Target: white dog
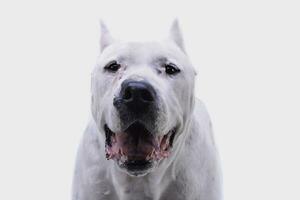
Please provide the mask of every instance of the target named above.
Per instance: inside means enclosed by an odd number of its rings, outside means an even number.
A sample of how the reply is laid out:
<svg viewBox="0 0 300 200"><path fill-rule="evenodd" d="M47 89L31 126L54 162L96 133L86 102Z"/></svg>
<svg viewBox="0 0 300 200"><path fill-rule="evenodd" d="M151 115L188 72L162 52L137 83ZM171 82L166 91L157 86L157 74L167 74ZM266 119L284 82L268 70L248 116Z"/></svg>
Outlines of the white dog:
<svg viewBox="0 0 300 200"><path fill-rule="evenodd" d="M192 200L221 200L221 176L217 152L213 137L210 119L203 103L194 97L194 80L196 73L185 52L182 38L177 20L172 25L169 38L161 42L142 43L132 42L125 43L116 41L111 37L106 27L102 24L101 53L92 75L92 118L86 130L78 152L73 188L73 200Z"/></svg>

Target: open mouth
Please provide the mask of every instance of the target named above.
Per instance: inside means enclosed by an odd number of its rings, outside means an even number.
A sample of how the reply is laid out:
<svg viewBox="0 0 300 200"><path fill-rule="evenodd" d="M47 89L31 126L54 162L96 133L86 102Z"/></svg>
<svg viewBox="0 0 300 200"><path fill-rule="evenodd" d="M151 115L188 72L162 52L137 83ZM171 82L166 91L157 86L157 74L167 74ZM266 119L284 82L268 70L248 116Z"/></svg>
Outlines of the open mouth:
<svg viewBox="0 0 300 200"><path fill-rule="evenodd" d="M117 160L120 166L130 171L136 171L150 169L153 165L153 163L161 160L169 156L173 143L174 137L176 133L176 128L174 128L164 135L154 134L147 130L143 124L139 122L133 122L124 132L116 133L114 132L105 124L104 128L106 137L106 157L108 160L111 159Z"/></svg>

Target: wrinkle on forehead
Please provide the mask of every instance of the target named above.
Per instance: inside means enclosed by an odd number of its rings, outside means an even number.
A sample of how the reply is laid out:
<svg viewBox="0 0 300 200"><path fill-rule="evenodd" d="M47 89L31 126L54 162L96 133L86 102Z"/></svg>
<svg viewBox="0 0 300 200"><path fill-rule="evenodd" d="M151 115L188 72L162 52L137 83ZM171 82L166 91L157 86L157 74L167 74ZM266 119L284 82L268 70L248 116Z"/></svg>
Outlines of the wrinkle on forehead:
<svg viewBox="0 0 300 200"><path fill-rule="evenodd" d="M154 60L154 59L162 61L168 57L174 57L174 53L178 59L178 53L180 53L172 48L172 50L162 43L158 42L129 42L127 43L121 43L113 44L103 52L104 53L100 56L102 61L102 59L105 59L114 58L121 61L123 60L139 62L143 62L147 61L149 62Z"/></svg>
<svg viewBox="0 0 300 200"><path fill-rule="evenodd" d="M142 64L149 63L147 64L154 63L155 60L156 61L163 60L163 58L166 60L162 55L165 55L165 50L162 45L161 45L157 43L128 43L122 52L123 48L119 53L118 60L123 61L130 62L128 63L139 65L137 64Z"/></svg>
<svg viewBox="0 0 300 200"><path fill-rule="evenodd" d="M154 66L159 66L164 63L170 62L175 64L182 70L187 70L191 74L195 75L195 70L192 66L188 58L185 53L181 51L178 47L172 43L168 43L166 40L161 42L126 42L122 43L120 42L113 44L106 48L100 56L97 61L97 66L101 68L105 66L105 65L112 60L115 60L126 66L139 66L143 65Z"/></svg>

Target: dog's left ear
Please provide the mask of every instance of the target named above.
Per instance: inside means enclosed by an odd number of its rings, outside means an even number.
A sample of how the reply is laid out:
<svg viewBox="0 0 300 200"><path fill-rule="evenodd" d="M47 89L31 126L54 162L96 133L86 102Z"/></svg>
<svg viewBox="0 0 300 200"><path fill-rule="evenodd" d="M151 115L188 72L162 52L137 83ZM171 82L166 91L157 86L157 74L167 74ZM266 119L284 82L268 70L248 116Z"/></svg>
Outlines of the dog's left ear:
<svg viewBox="0 0 300 200"><path fill-rule="evenodd" d="M100 47L101 52L108 46L113 43L114 40L109 31L107 27L103 21L101 19L100 24L101 30Z"/></svg>
<svg viewBox="0 0 300 200"><path fill-rule="evenodd" d="M184 42L181 31L179 24L178 19L175 19L173 22L171 27L170 30L169 38L174 42L176 43L179 48L180 46L180 48L184 53L185 51Z"/></svg>

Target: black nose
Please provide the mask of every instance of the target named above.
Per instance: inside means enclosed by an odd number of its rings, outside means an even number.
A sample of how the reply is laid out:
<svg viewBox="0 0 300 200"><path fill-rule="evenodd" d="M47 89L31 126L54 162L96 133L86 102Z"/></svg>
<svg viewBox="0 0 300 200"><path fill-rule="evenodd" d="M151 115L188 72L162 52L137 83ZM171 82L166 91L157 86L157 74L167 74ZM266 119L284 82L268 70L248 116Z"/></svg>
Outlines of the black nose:
<svg viewBox="0 0 300 200"><path fill-rule="evenodd" d="M149 106L153 104L154 103L156 98L156 94L154 88L148 83L144 81L125 80L122 84L120 93L119 97L114 100L114 104L117 108L121 106L126 106L128 110L135 112L143 112L147 110Z"/></svg>

